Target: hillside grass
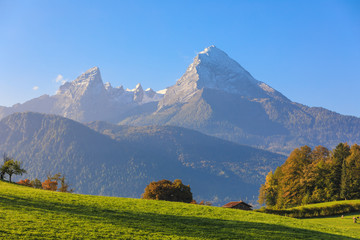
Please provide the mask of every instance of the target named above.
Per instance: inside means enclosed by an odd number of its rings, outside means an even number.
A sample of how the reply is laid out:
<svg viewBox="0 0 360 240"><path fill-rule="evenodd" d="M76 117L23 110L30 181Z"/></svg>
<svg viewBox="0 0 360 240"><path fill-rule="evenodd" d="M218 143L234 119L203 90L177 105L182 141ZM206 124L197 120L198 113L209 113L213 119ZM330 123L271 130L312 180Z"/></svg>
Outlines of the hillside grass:
<svg viewBox="0 0 360 240"><path fill-rule="evenodd" d="M360 211L360 200L345 200L343 201L336 201L305 205L291 208L283 209L277 209L263 208L256 211L260 212L274 214L283 216L299 218L303 218L324 217L345 214Z"/></svg>
<svg viewBox="0 0 360 240"><path fill-rule="evenodd" d="M353 224L350 217L333 219L329 218L322 221L318 219L297 219L255 212L171 202L83 195L54 192L39 190L7 183L0 181L0 239L360 239L360 224ZM337 224L341 221L342 225Z"/></svg>

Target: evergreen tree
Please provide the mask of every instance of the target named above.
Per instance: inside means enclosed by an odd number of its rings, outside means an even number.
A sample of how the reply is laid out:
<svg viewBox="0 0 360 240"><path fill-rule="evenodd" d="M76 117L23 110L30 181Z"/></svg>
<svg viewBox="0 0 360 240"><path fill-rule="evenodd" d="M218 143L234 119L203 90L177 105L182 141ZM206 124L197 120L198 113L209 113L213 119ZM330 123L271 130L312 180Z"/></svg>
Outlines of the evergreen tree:
<svg viewBox="0 0 360 240"><path fill-rule="evenodd" d="M279 166L275 171L275 173L269 172L266 178L265 184L261 185L259 197L258 202L261 204L266 204L266 206L272 207L276 206L279 193L279 185L278 185L280 173L281 173L281 169Z"/></svg>
<svg viewBox="0 0 360 240"><path fill-rule="evenodd" d="M331 181L330 190L329 188L331 195L331 200L337 200L341 199L341 184L343 176L342 175L346 173L344 172L343 172L342 168L344 164L344 160L350 155L350 148L348 144L346 143L341 143L336 146L332 153L332 171L329 177L330 177Z"/></svg>
<svg viewBox="0 0 360 240"><path fill-rule="evenodd" d="M343 171L341 186L341 197L345 199L359 199L360 197L360 146L355 144L351 147L350 151L350 155L345 159L343 166Z"/></svg>

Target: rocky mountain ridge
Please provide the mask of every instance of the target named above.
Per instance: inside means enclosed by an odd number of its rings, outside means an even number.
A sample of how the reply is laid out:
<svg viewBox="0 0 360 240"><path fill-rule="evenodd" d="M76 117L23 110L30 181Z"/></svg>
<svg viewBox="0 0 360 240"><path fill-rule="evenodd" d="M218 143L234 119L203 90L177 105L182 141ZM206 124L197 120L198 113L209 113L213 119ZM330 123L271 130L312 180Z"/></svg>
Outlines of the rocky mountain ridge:
<svg viewBox="0 0 360 240"><path fill-rule="evenodd" d="M144 91L140 85L131 90L120 87L113 88L109 83L103 84L101 78L99 69L95 67L89 70L77 79L60 87L58 94L51 96L46 95L9 108L0 107L0 118L15 112L32 111L46 113L57 114L80 122L103 121L119 124L140 126L153 125L170 125L183 127L238 143L252 146L280 153L289 154L294 148L304 145L314 146L321 145L332 149L340 142L347 142L351 144L360 142L360 119L352 116L345 116L322 108L305 106L299 103L293 102L267 84L257 80L239 64L224 52L214 46L210 46L196 56L181 78L172 86L165 91L156 92L150 89Z"/></svg>
<svg viewBox="0 0 360 240"><path fill-rule="evenodd" d="M0 118L16 112L21 112L32 111L36 112L60 115L71 119L83 122L98 120L116 121L125 111L133 110L140 106L159 101L163 97L164 93L158 93L151 89L144 90L139 82L134 89L128 89L124 90L123 86L114 87L108 82L104 84L101 77L100 71L98 67L92 67L73 81L64 83L53 96L44 95L21 104L17 104L8 108L4 107L0 108Z"/></svg>

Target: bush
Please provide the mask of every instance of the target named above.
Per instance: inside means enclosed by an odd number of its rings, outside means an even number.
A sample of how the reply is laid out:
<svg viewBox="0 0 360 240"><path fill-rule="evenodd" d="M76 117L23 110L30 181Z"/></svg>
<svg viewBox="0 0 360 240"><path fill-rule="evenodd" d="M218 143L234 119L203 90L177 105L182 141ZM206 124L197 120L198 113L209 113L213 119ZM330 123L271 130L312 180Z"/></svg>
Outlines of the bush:
<svg viewBox="0 0 360 240"><path fill-rule="evenodd" d="M151 182L145 189L144 193L142 194L142 198L145 199L163 200L170 201L190 203L193 199L189 184L188 186L187 186L183 184L181 180L178 179L173 182L164 179L157 182Z"/></svg>
<svg viewBox="0 0 360 240"><path fill-rule="evenodd" d="M32 185L29 179L24 179L26 180L21 180L18 182L16 183L18 184L30 187L32 187Z"/></svg>
<svg viewBox="0 0 360 240"><path fill-rule="evenodd" d="M31 181L31 185L35 188L40 189L42 188L42 184L40 180L36 178L35 179Z"/></svg>
<svg viewBox="0 0 360 240"><path fill-rule="evenodd" d="M345 203L339 203L327 206L311 207L305 207L285 209L276 209L262 208L256 211L272 214L280 215L289 217L300 218L325 217L323 216L327 216L336 215L347 213L358 211L360 210L360 203L349 203L343 202Z"/></svg>
<svg viewBox="0 0 360 240"><path fill-rule="evenodd" d="M56 191L57 189L57 185L58 185L57 181L51 181L51 179L49 179L45 180L42 184L42 188L45 190L47 190Z"/></svg>

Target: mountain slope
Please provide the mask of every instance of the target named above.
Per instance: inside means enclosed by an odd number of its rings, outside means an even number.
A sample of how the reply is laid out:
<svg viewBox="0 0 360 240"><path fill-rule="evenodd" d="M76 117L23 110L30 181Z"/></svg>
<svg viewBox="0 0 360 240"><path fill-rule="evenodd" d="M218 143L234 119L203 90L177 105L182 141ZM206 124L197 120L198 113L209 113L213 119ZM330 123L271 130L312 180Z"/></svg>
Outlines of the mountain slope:
<svg viewBox="0 0 360 240"><path fill-rule="evenodd" d="M147 125L157 124L162 125L174 125L194 129L204 133L239 143L258 147L277 152L288 153L295 148L306 144L311 146L322 145L328 147L333 147L340 142L347 142L351 143L360 142L360 119L354 117L341 115L322 108L311 108L291 101L277 91L266 84L256 80L243 68L225 53L214 46L211 46L198 54L186 71L176 84L168 89L163 99L159 101L157 110L151 114L139 116L131 116L119 123L124 124Z"/></svg>
<svg viewBox="0 0 360 240"><path fill-rule="evenodd" d="M6 152L22 162L29 175L21 177L39 178L44 179L48 172L65 174L78 193L130 197L139 197L148 183L162 179L182 179L185 184L190 184L195 198L200 199L210 200L219 205L228 199L252 198L257 196L259 186L264 180L267 172L282 164L286 160L284 156L240 145L205 135L194 131L176 127L134 127L118 126L100 122L96 122L89 124L95 131L77 122L54 115L46 115L35 113L17 113L0 120L0 152Z"/></svg>

